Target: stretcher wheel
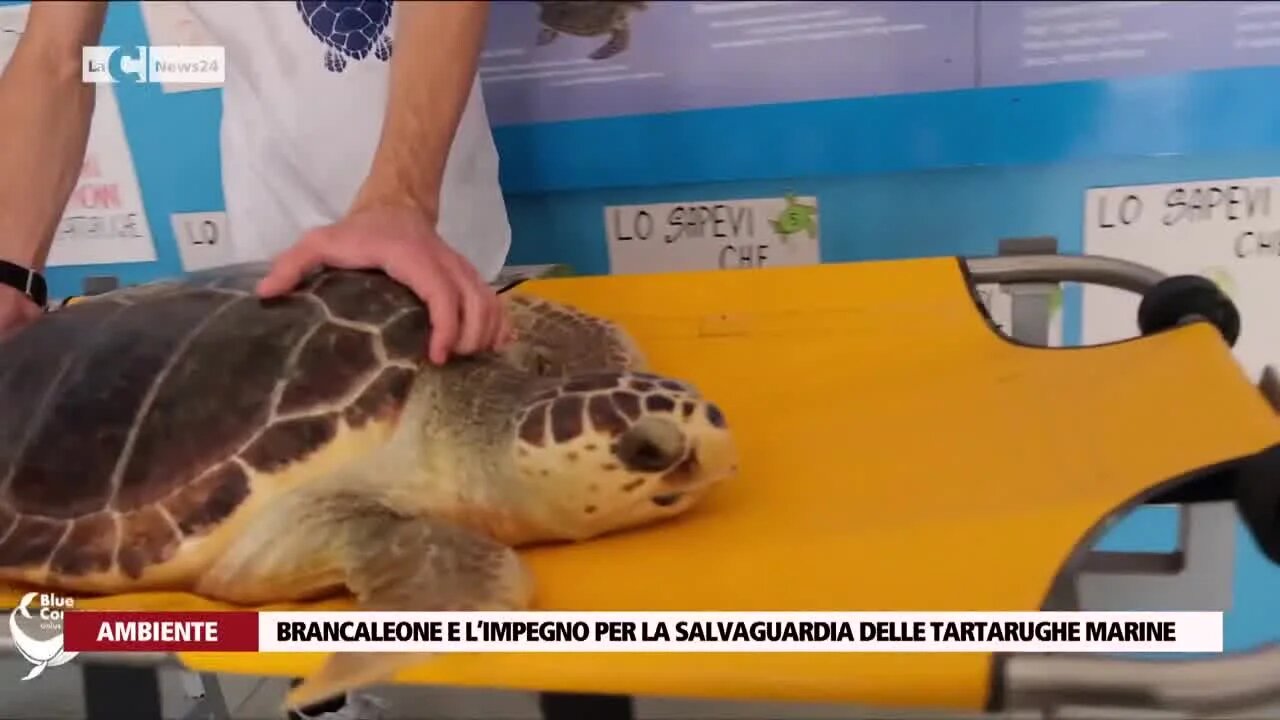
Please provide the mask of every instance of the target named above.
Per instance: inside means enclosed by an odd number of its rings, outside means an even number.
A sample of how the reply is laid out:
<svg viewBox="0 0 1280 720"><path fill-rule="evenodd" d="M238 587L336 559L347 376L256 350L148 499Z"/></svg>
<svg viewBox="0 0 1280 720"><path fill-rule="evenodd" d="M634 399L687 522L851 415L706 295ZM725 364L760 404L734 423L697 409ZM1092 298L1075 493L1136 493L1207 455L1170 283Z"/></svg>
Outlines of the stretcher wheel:
<svg viewBox="0 0 1280 720"><path fill-rule="evenodd" d="M1138 311L1138 325L1142 334L1147 335L1171 329L1188 322L1202 319L1209 322L1217 328L1229 346L1234 346L1240 332L1241 322L1238 310L1232 302L1212 280L1196 275L1179 275L1165 278L1144 293Z"/></svg>
<svg viewBox="0 0 1280 720"><path fill-rule="evenodd" d="M1251 459L1239 470L1235 490L1237 510L1265 556L1275 563L1280 565L1280 446Z"/></svg>

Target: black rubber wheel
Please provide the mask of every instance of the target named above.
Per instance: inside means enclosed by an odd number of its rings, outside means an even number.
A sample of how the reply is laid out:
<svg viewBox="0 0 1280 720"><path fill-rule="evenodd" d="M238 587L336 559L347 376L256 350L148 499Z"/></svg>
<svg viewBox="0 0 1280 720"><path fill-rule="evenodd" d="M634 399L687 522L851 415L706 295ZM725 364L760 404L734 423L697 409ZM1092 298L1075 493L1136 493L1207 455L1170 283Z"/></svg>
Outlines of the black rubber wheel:
<svg viewBox="0 0 1280 720"><path fill-rule="evenodd" d="M1213 281L1199 275L1179 275L1166 278L1151 288L1144 294L1138 310L1138 325L1142 335L1149 335L1174 328L1190 320L1204 319L1215 326L1229 346L1234 346L1240 334L1241 322L1239 312L1234 304Z"/></svg>
<svg viewBox="0 0 1280 720"><path fill-rule="evenodd" d="M1237 510L1263 554L1274 563L1280 566L1280 446L1253 458L1238 472L1235 489Z"/></svg>

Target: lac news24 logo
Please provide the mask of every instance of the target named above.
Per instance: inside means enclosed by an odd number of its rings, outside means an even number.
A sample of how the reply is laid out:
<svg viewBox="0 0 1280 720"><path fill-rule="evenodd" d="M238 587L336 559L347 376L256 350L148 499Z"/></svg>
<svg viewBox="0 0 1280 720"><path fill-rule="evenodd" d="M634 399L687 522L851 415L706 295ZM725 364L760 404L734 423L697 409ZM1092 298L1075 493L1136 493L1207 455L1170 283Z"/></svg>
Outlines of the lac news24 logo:
<svg viewBox="0 0 1280 720"><path fill-rule="evenodd" d="M225 48L221 46L137 46L130 48L115 46L84 46L82 50L82 80L87 83L138 83L142 82L165 83L221 84L225 79Z"/></svg>
<svg viewBox="0 0 1280 720"><path fill-rule="evenodd" d="M30 592L24 595L17 607L12 610L9 617L9 630L14 647L33 667L22 680L27 680L37 677L47 668L60 666L74 659L79 652L67 652L64 645L63 614L74 606L73 599L52 594Z"/></svg>

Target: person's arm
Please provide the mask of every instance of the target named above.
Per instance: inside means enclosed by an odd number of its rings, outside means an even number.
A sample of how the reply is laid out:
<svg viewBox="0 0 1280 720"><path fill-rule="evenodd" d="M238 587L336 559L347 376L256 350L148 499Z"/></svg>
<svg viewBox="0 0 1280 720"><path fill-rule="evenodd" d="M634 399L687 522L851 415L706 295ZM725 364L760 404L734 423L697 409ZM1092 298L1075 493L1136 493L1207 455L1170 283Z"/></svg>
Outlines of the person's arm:
<svg viewBox="0 0 1280 720"><path fill-rule="evenodd" d="M458 125L471 91L484 38L489 2L456 1L396 3L396 28L390 72L389 100L380 140L370 172L355 201L354 209L387 203L408 205L426 214L434 224L439 211L439 196L445 164Z"/></svg>
<svg viewBox="0 0 1280 720"><path fill-rule="evenodd" d="M431 324L428 357L441 364L453 353L467 355L504 344L512 335L503 302L467 259L447 244L437 231L444 168L462 115L472 90L487 21L488 2L397 2L387 108L379 143L368 174L346 215L334 224L312 230L276 260L271 271L257 287L261 296L276 296L294 289L306 274L321 266L353 268L379 268L409 288L427 305Z"/></svg>
<svg viewBox="0 0 1280 720"><path fill-rule="evenodd" d="M59 222L82 168L95 101L95 85L82 82L82 46L98 44L107 9L106 1L84 2L32 2L26 28L0 79L0 195L0 259L42 271Z"/></svg>

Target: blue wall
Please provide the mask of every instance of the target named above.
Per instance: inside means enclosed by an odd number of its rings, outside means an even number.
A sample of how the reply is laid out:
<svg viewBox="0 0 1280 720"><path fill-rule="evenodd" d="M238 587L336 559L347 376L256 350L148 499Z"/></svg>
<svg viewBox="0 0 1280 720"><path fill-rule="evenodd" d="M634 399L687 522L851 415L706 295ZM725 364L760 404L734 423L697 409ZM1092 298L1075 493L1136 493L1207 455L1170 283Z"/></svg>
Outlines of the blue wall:
<svg viewBox="0 0 1280 720"><path fill-rule="evenodd" d="M998 238L1054 234L1067 252L1081 249L1084 192L1094 186L1280 174L1280 68L1262 67L1024 87L981 89L724 109L497 128L514 237L511 263L566 262L587 273L608 272L601 206L608 204L778 195L786 189L818 196L822 206L823 260L831 261L994 252ZM116 89L159 258L155 264L53 269L50 274L55 296L76 292L83 276L108 273L130 282L181 273L169 214L222 209L217 146L220 106L218 92L164 94L158 85L120 84ZM1272 609L1280 591L1280 570L1265 562L1242 529L1239 535L1237 602L1228 617L1227 645L1234 649L1280 638L1280 617ZM1172 542L1171 514L1153 510L1139 513L1111 533L1105 546L1159 550ZM143 45L147 36L135 2L112 5L103 45ZM1079 317L1073 293L1068 295L1065 319L1067 342L1079 342Z"/></svg>

